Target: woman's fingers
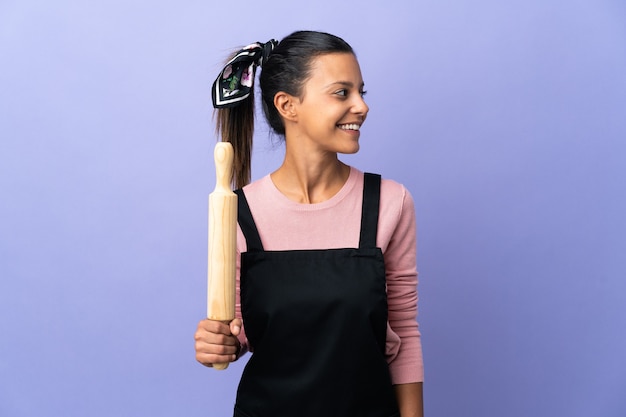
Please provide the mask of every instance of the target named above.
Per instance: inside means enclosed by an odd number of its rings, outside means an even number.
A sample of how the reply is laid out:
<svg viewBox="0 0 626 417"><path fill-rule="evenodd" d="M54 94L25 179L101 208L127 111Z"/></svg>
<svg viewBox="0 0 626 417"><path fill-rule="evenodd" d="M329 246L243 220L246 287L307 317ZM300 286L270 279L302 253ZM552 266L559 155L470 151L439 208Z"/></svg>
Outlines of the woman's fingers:
<svg viewBox="0 0 626 417"><path fill-rule="evenodd" d="M212 364L230 362L236 360L236 354L239 348L239 343L236 337L232 335L229 324L206 319L199 323L194 337L195 341L196 359L206 366L212 366Z"/></svg>

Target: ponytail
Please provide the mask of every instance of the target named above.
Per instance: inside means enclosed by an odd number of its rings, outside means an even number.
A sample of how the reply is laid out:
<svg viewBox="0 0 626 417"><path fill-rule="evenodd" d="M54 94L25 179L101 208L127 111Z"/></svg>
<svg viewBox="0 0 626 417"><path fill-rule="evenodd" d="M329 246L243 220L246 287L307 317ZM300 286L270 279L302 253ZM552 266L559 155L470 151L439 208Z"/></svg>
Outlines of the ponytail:
<svg viewBox="0 0 626 417"><path fill-rule="evenodd" d="M212 91L213 106L217 109L216 114L216 130L222 141L232 143L234 151L233 176L232 185L236 188L240 188L248 184L251 179L251 160L252 142L254 130L254 93L253 86L257 66L261 66L278 42L274 40L264 43L255 43L247 46L236 53L226 64L213 84Z"/></svg>
<svg viewBox="0 0 626 417"><path fill-rule="evenodd" d="M241 188L249 183L251 179L251 156L254 127L254 96L252 92L249 97L244 100L237 107L223 108L217 109L214 115L216 122L216 131L222 142L228 142L232 144L234 151L234 155L232 179L232 186L236 189Z"/></svg>

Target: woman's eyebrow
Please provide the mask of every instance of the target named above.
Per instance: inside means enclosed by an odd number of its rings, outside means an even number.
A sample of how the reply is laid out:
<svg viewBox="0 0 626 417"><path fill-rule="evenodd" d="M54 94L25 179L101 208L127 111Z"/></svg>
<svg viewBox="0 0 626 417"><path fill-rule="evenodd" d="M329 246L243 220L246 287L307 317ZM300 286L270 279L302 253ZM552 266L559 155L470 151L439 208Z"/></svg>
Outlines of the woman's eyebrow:
<svg viewBox="0 0 626 417"><path fill-rule="evenodd" d="M339 85L351 88L355 86L354 85L352 82L348 81L337 81L327 85L327 87L329 87L335 85ZM364 87L364 83L361 83L361 86L359 87L363 88Z"/></svg>

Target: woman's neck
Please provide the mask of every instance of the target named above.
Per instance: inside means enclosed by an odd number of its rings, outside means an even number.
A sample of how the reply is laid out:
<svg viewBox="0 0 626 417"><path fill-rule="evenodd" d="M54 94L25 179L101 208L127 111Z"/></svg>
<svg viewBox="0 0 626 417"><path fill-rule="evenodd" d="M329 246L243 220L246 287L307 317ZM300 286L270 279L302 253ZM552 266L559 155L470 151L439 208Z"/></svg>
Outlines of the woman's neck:
<svg viewBox="0 0 626 417"><path fill-rule="evenodd" d="M287 151L284 162L276 171L271 174L271 179L280 192L293 201L304 204L311 204L320 203L329 199L339 192L348 179L350 172L350 167L339 161L336 153L320 155L295 155Z"/></svg>

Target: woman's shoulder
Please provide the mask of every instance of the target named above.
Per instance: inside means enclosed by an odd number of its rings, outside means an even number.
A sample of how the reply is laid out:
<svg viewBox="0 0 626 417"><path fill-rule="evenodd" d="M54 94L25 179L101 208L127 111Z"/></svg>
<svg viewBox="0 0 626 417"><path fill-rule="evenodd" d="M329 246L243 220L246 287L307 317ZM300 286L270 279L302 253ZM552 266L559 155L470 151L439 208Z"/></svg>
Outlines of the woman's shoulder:
<svg viewBox="0 0 626 417"><path fill-rule="evenodd" d="M412 200L412 196L406 187L401 183L393 179L385 177L384 175L381 175L381 202L401 202L407 199ZM364 173L359 170L355 168L351 168L357 171L362 180Z"/></svg>
<svg viewBox="0 0 626 417"><path fill-rule="evenodd" d="M247 199L255 200L258 198L262 199L272 195L275 191L271 178L269 174L268 174L244 186L242 189Z"/></svg>
<svg viewBox="0 0 626 417"><path fill-rule="evenodd" d="M393 217L397 217L398 219L406 215L413 216L415 210L412 196L408 189L401 183L391 179L383 179L381 183L380 206L381 213L392 214L393 212Z"/></svg>
<svg viewBox="0 0 626 417"><path fill-rule="evenodd" d="M394 198L405 198L407 195L410 196L410 193L406 187L401 183L393 179L382 177L381 184L381 199L383 195Z"/></svg>
<svg viewBox="0 0 626 417"><path fill-rule="evenodd" d="M381 175L380 204L380 208L381 214L394 218L398 218L404 213L414 213L414 204L412 196L408 189L402 183L390 178ZM362 188L364 173L355 167L350 167L356 174L357 182ZM370 172L376 174L378 173Z"/></svg>

